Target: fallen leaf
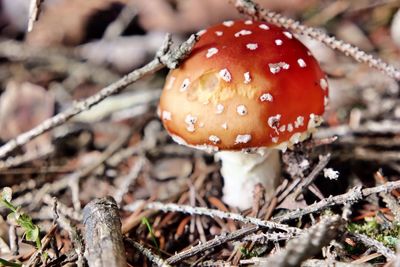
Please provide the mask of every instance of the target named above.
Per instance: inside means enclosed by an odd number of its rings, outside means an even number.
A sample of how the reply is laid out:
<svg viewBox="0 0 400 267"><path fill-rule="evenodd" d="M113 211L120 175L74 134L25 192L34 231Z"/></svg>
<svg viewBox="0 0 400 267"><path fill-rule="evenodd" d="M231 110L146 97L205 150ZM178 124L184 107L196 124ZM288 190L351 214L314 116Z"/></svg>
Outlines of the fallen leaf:
<svg viewBox="0 0 400 267"><path fill-rule="evenodd" d="M237 12L235 7L229 1L213 0L176 0L172 1L158 0L135 0L135 6L139 11L139 19L142 26L148 30L165 31L175 33L183 33L197 31L210 25L218 23L224 20L244 18ZM256 2L263 7L267 8L274 11L295 12L300 12L313 4L314 0L310 1L296 0L260 0Z"/></svg>
<svg viewBox="0 0 400 267"><path fill-rule="evenodd" d="M174 158L170 159L163 159L159 161L155 164L153 169L151 171L152 176L156 179L159 180L165 180L171 178L183 178L188 177L191 172L193 167L191 162L189 160L181 158Z"/></svg>
<svg viewBox="0 0 400 267"><path fill-rule="evenodd" d="M54 111L54 97L42 87L28 82L19 83L11 80L7 85L4 93L0 95L0 138L4 140L12 139L20 134L29 130L36 126L46 119L52 116ZM49 145L49 134L43 134L28 145L32 146Z"/></svg>
<svg viewBox="0 0 400 267"><path fill-rule="evenodd" d="M81 43L86 39L92 37L100 37L107 26L111 22L117 17L120 11L127 0L104 0L100 1L96 0L65 0L61 1L57 1L48 6L42 11L39 19L35 24L32 31L27 36L28 43L40 46L65 45L76 45ZM100 36L95 36L97 34Z"/></svg>
<svg viewBox="0 0 400 267"><path fill-rule="evenodd" d="M282 201L283 202L276 207L279 209L287 209L289 210L302 209L306 207L307 207L307 205L302 194L300 194L297 200L295 199L296 193L291 193Z"/></svg>

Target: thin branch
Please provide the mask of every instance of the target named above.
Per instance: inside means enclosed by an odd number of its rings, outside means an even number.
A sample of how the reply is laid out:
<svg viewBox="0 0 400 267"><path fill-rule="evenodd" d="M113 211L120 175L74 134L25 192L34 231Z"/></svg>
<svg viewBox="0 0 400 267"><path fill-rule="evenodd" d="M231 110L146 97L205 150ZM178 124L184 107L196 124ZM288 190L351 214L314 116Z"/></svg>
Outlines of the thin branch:
<svg viewBox="0 0 400 267"><path fill-rule="evenodd" d="M251 226L249 227L243 228L228 234L224 234L217 236L213 239L195 246L191 248L181 252L167 259L167 262L171 264L175 264L187 258L189 258L200 253L210 249L221 245L229 241L235 240L254 232L260 228L257 226Z"/></svg>
<svg viewBox="0 0 400 267"><path fill-rule="evenodd" d="M389 192L380 192L379 194L382 198L383 202L385 202L386 206L391 210L394 216L395 220L395 221L400 222L400 205L399 205L397 197L395 197ZM381 184L388 181L386 179L382 174L382 173L378 171L378 172L375 173L374 177L377 184Z"/></svg>
<svg viewBox="0 0 400 267"><path fill-rule="evenodd" d="M206 260L208 261L203 261L198 263L196 266L203 267L233 267L238 265L232 265L231 262L227 261L219 260Z"/></svg>
<svg viewBox="0 0 400 267"><path fill-rule="evenodd" d="M278 13L272 12L263 8L256 4L251 0L236 0L235 5L239 12L244 13L254 18L272 23L280 26L302 35L308 36L321 42L333 49L338 50L346 55L353 57L356 61L367 64L372 67L397 80L400 80L400 70L378 58L375 58L371 55L361 50L357 47L341 40L339 40L313 28L303 25L299 22L284 16Z"/></svg>
<svg viewBox="0 0 400 267"><path fill-rule="evenodd" d="M64 83L64 84L68 84L68 80L74 80L74 82L70 82L71 85L75 85L84 80L90 81L100 85L105 85L117 80L120 76L104 66L100 66L87 62L83 62L78 53L74 50L63 48L49 48L43 49L39 47L32 46L25 43L13 40L8 40L0 42L0 55L12 61L22 62L30 70L36 66L43 68L43 65L48 66L51 71L64 73L68 77Z"/></svg>
<svg viewBox="0 0 400 267"><path fill-rule="evenodd" d="M42 158L51 155L54 151L54 147L52 146L45 146L33 151L26 151L23 155L19 155L14 157L10 157L8 158L4 161L0 161L0 171L11 168L16 167L20 165L25 164L34 160Z"/></svg>
<svg viewBox="0 0 400 267"><path fill-rule="evenodd" d="M323 218L320 222L306 230L305 232L298 237L289 241L284 249L269 257L267 259L263 266L290 267L299 266L301 262L311 257L320 252L321 248L329 244L339 233L343 231L343 221L340 216L337 215Z"/></svg>
<svg viewBox="0 0 400 267"><path fill-rule="evenodd" d="M330 159L330 155L329 153L326 155L320 156L318 164L315 167L311 172L302 182L298 187L295 192L295 197L297 200L297 198L300 194L305 192L305 191L311 183L312 184L318 175L322 170L328 163Z"/></svg>
<svg viewBox="0 0 400 267"><path fill-rule="evenodd" d="M73 254L77 254L76 265L79 267L84 267L84 256L85 246L83 238L81 232L64 214L65 209L69 209L65 205L61 203L55 198L53 198L49 195L45 195L48 201L51 199L55 215L55 219L60 227L68 232L69 237L74 249ZM46 203L49 205L51 203Z"/></svg>
<svg viewBox="0 0 400 267"><path fill-rule="evenodd" d="M181 60L190 52L197 39L197 35L191 35L190 38L175 49L171 49L172 42L169 34L166 39L166 40L154 59L144 66L133 71L114 83L104 88L99 92L92 96L84 100L76 102L69 108L63 112L56 115L44 121L37 126L9 141L4 145L0 147L0 158L4 158L9 153L18 147L27 143L38 136L64 123L71 118L97 104L109 96L118 93L124 88L147 75L154 73L166 66L169 68L176 68Z"/></svg>
<svg viewBox="0 0 400 267"><path fill-rule="evenodd" d="M400 154L396 151L381 151L377 152L376 150L363 148L361 147L357 147L354 151L353 157L357 159L359 159L369 161L377 161L381 163L383 162L398 161L400 160Z"/></svg>
<svg viewBox="0 0 400 267"><path fill-rule="evenodd" d="M151 252L151 250L145 247L141 244L129 238L125 238L124 240L128 243L134 247L151 261L151 262L160 267L169 267L172 266L168 264L168 263L158 256Z"/></svg>
<svg viewBox="0 0 400 267"><path fill-rule="evenodd" d="M393 196L392 195L387 193L382 192L378 194L382 197L383 203L384 201L386 205L391 211L394 215L395 220L396 222L400 222L400 208L399 204L398 199Z"/></svg>
<svg viewBox="0 0 400 267"><path fill-rule="evenodd" d="M114 198L119 206L120 205L123 199L123 197L129 190L130 185L133 184L138 177L142 169L145 164L145 160L143 157L139 157L132 167L131 168L128 174L124 176L121 183L116 190L114 197Z"/></svg>
<svg viewBox="0 0 400 267"><path fill-rule="evenodd" d="M314 259L310 259L305 261L301 263L301 267L318 267L322 266L337 267L372 267L372 265L368 264L361 264L342 262L327 260ZM267 266L265 265L268 261L268 258L253 257L253 258L245 260L241 260L240 264L245 265L249 264L252 266ZM217 266L222 266L220 265L214 265Z"/></svg>
<svg viewBox="0 0 400 267"><path fill-rule="evenodd" d="M86 266L84 264L85 260L84 259L84 255L85 247L83 238L81 233L79 229L67 218L63 215L61 214L57 219L57 221L61 228L65 229L68 233L70 239L73 245L74 251L77 255L77 258L76 263L78 267Z"/></svg>
<svg viewBox="0 0 400 267"><path fill-rule="evenodd" d="M369 121L361 125L355 129L350 128L348 124L326 128L322 128L317 131L314 136L316 138L328 138L334 136L342 137L347 136L369 135L376 134L400 134L400 125L397 121L393 120L389 120L385 119L380 121ZM343 137L338 140L340 142Z"/></svg>
<svg viewBox="0 0 400 267"><path fill-rule="evenodd" d="M37 20L40 14L41 6L43 0L32 0L30 1L29 12L29 18L27 32L28 32L32 31L34 22Z"/></svg>
<svg viewBox="0 0 400 267"><path fill-rule="evenodd" d="M121 11L117 18L111 23L108 26L103 35L103 39L107 39L110 40L120 36L127 27L138 14L137 9L131 4L133 3L128 3Z"/></svg>
<svg viewBox="0 0 400 267"><path fill-rule="evenodd" d="M363 197L366 197L372 194L374 194L382 192L390 192L395 189L399 189L400 187L400 181L396 181L392 182L388 182L378 186L369 188L366 188L362 190Z"/></svg>
<svg viewBox="0 0 400 267"><path fill-rule="evenodd" d="M395 252L388 248L383 244L380 242L365 235L356 233L351 233L347 234L349 235L358 241L361 242L368 247L374 247L377 252L382 254L384 256L389 260L391 260L395 259Z"/></svg>
<svg viewBox="0 0 400 267"><path fill-rule="evenodd" d="M135 126L129 129L125 127L119 127L120 132L118 136L95 161L79 169L72 173L68 174L53 182L44 184L40 189L34 190L35 186L27 186L28 192L14 199L14 203L17 205L29 205L32 209L39 203L44 200L44 196L47 194L53 194L53 195L66 188L70 188L72 192L72 199L75 208L80 207L79 195L72 188L79 189L78 184L81 179L87 176L113 155L126 141L134 129L141 129L143 121L139 121Z"/></svg>
<svg viewBox="0 0 400 267"><path fill-rule="evenodd" d="M286 233L277 232L275 233L265 233L255 234L246 236L241 240L244 241L248 241L255 242L261 244L266 244L269 242L277 242L287 240L293 237L293 235Z"/></svg>
<svg viewBox="0 0 400 267"><path fill-rule="evenodd" d="M331 196L311 205L308 206L303 209L294 210L283 215L279 216L273 218L273 221L282 222L295 219L313 213L321 211L333 206L346 204L349 203L354 203L359 201L370 195L382 192L391 192L392 190L400 188L400 181L396 181L392 182L388 182L382 185L374 187L362 189L357 186L353 188L348 192L340 195L335 196Z"/></svg>
<svg viewBox="0 0 400 267"><path fill-rule="evenodd" d="M74 210L74 209L67 206L64 203L57 201L57 212L63 214L61 215L67 216L72 219L79 222L80 221L82 220L82 215L81 213ZM44 203L49 206L55 205L54 204L54 199L50 194L46 194L42 197L43 203Z"/></svg>
<svg viewBox="0 0 400 267"><path fill-rule="evenodd" d="M142 208L147 209L151 209L160 210L164 212L179 212L194 215L204 215L212 217L217 217L223 219L229 219L239 221L243 223L249 223L263 227L271 229L278 229L295 235L299 234L303 231L298 228L289 226L282 224L263 220L253 217L244 216L236 213L226 212L220 211L222 210L211 209L204 207L194 207L187 205L181 205L170 203L165 204L160 202L152 202L147 204ZM134 211L136 206L126 205L123 210L130 211Z"/></svg>

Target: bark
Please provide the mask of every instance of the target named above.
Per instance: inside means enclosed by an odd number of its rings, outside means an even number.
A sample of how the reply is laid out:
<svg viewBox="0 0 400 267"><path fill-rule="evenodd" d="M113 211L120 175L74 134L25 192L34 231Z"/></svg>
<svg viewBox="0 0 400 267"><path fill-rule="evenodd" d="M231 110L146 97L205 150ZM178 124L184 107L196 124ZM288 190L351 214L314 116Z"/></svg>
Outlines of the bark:
<svg viewBox="0 0 400 267"><path fill-rule="evenodd" d="M113 198L109 197L98 199L96 199L87 204L83 211L83 220L85 228L86 258L90 267L106 267L113 266L118 267L127 266L124 245L122 238L121 223L117 204Z"/></svg>

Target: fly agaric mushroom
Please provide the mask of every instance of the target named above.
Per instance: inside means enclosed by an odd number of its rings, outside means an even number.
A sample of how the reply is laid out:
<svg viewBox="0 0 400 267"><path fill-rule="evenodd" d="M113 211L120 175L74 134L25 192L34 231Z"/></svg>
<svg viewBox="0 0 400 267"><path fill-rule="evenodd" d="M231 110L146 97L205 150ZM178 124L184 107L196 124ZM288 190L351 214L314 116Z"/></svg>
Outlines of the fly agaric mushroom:
<svg viewBox="0 0 400 267"><path fill-rule="evenodd" d="M269 197L280 182L280 157L279 150L284 150L305 139L320 124L328 94L328 87L326 78L318 63L305 46L289 32L269 23L248 20L246 21L228 21L205 30L189 56L184 60L179 68L171 71L168 76L161 97L158 112L165 127L173 139L180 144L217 153L216 157L222 161L221 173L224 179L223 199L225 203L244 209L251 206L253 186L260 182L265 188Z"/></svg>

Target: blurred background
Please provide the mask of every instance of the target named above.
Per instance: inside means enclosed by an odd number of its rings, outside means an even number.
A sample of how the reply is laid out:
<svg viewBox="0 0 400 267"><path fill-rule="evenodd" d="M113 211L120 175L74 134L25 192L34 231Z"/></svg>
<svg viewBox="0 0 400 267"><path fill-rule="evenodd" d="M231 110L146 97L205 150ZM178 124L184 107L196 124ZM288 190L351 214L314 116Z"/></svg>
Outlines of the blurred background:
<svg viewBox="0 0 400 267"><path fill-rule="evenodd" d="M19 121L10 118L8 114L13 111L6 103L14 102L13 94L9 92L1 97L0 116L0 138L4 141L30 128L45 118L69 105L72 101L92 94L99 89L150 60L160 46L166 32L170 32L177 42L184 40L189 34L228 19L236 19L241 17L230 1L212 0L105 0L101 1L93 0L46 0L41 4L39 21L35 22L32 32L27 33L29 14L29 0L0 0L0 36L2 40L0 55L3 59L0 66L0 93L7 91L8 86L23 91L35 91L39 99L41 93L46 95L46 105L39 105L40 118L30 112L16 113L25 123L17 126L8 121ZM312 0L259 0L259 5L323 30L359 47L367 52L376 53L385 60L398 66L400 40L400 15L395 16L400 4L399 0L316 1ZM338 54L316 41L300 37L305 44L311 49L330 77L338 78L331 82L331 106L335 114L329 113L331 123L338 123L346 117L346 110L342 111L335 108L354 101L359 95L356 90L347 90L356 81L362 83L392 83L389 87L392 93L396 94L397 84L374 71L371 76L364 77L357 71L366 67L356 64L350 59ZM116 110L124 109L131 104L108 105L111 110L97 109L102 111L97 120L112 115ZM160 89L162 85L162 78L145 86ZM34 85L36 90L20 89ZM24 97L18 97L24 103Z"/></svg>

